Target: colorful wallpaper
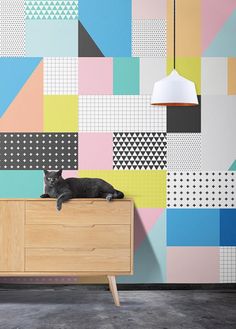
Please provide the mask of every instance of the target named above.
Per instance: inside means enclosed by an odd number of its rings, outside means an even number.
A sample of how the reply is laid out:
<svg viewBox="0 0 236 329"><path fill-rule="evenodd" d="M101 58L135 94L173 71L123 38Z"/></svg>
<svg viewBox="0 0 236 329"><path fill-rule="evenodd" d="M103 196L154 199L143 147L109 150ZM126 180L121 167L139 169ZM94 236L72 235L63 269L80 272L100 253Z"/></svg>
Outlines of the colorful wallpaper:
<svg viewBox="0 0 236 329"><path fill-rule="evenodd" d="M236 0L177 0L177 18L176 63L178 71L195 82L199 100L199 107L151 107L150 102L153 83L171 71L173 63L173 1L165 0L39 0L2 0L0 6L0 162L0 198L27 197L38 197L43 191L43 169L64 169L64 176L99 177L107 180L135 200L135 275L130 277L120 277L118 282L133 283L236 283L236 128ZM104 282L105 278L67 278L10 278L2 278L1 281L40 282Z"/></svg>

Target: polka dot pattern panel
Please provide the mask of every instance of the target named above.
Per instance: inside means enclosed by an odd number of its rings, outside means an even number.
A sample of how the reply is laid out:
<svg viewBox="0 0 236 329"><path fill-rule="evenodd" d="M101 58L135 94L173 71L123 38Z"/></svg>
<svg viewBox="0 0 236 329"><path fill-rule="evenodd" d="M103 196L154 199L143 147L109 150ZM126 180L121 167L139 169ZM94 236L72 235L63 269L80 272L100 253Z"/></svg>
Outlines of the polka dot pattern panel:
<svg viewBox="0 0 236 329"><path fill-rule="evenodd" d="M168 172L167 179L167 208L172 208L234 208L236 205L235 193L236 194L235 172L217 172L209 171L207 172Z"/></svg>
<svg viewBox="0 0 236 329"><path fill-rule="evenodd" d="M63 169L77 169L78 163L78 134L76 133L4 133L0 133L0 170L13 170L17 169L22 170L27 170L31 169L34 170L51 169L53 170L62 168Z"/></svg>

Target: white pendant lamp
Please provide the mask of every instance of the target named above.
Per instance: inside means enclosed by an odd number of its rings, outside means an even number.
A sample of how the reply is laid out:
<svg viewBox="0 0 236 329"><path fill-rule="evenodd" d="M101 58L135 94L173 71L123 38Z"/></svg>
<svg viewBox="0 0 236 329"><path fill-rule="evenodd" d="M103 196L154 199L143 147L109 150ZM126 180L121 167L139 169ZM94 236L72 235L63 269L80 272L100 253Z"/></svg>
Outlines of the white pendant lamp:
<svg viewBox="0 0 236 329"><path fill-rule="evenodd" d="M176 58L175 49L175 0L174 1L174 68L170 74L166 77L156 82L154 85L151 101L151 105L162 106L191 106L198 105L198 100L196 92L195 83L185 78L178 73L175 68L175 56Z"/></svg>

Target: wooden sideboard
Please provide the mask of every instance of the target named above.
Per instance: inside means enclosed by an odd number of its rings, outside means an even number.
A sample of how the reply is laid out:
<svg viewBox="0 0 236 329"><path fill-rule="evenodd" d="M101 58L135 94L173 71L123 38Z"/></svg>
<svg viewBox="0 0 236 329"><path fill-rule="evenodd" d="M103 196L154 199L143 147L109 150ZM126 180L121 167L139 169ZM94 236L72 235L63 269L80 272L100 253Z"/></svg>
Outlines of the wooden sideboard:
<svg viewBox="0 0 236 329"><path fill-rule="evenodd" d="M58 276L63 275L76 276L107 275L111 291L116 305L120 305L117 291L115 275L133 275L133 201L129 199L107 201L103 199L73 199L63 204L62 211L56 211L56 199L0 199L0 276Z"/></svg>

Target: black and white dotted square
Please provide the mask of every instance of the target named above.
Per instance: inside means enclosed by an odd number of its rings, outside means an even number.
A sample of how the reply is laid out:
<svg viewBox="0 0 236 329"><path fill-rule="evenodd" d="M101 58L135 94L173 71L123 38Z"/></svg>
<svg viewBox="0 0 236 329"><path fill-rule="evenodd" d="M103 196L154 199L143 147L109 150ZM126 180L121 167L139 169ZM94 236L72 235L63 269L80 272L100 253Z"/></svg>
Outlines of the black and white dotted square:
<svg viewBox="0 0 236 329"><path fill-rule="evenodd" d="M235 196L236 192L235 172L223 171L185 172L174 172L172 171L167 173L167 208L236 208L236 200Z"/></svg>
<svg viewBox="0 0 236 329"><path fill-rule="evenodd" d="M54 170L59 169L75 170L78 169L78 133L0 133L0 170L35 170L50 169Z"/></svg>

